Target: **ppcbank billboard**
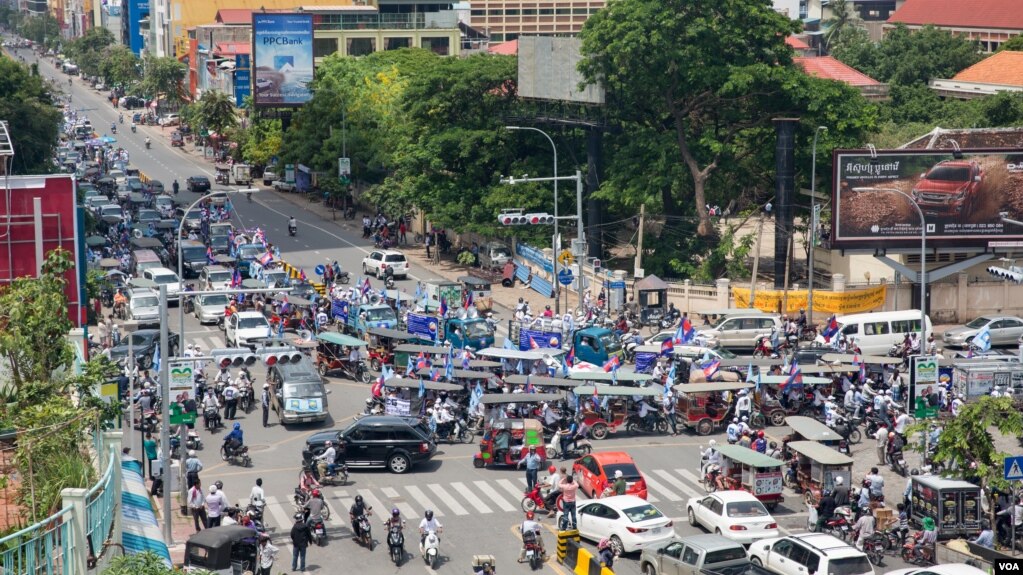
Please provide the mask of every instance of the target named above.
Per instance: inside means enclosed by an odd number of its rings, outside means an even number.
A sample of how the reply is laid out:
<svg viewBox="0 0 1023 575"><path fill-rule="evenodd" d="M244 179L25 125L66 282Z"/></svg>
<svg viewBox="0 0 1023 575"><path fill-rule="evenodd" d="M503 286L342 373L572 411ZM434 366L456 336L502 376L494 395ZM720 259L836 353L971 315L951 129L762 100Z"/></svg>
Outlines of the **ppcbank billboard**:
<svg viewBox="0 0 1023 575"><path fill-rule="evenodd" d="M1003 216L1015 220L1023 220L1023 149L974 149L955 154L950 150L893 150L872 152L868 150L836 150L833 155L833 189L832 246L839 249L869 249L919 246L921 235L920 212L924 217L928 246L1002 248L1023 246L1023 226L1003 222Z"/></svg>
<svg viewBox="0 0 1023 575"><path fill-rule="evenodd" d="M314 68L313 45L313 19L311 14L287 13L261 13L253 12L252 78L253 82L252 91L256 105L268 107L302 106L313 97L309 85L313 79Z"/></svg>

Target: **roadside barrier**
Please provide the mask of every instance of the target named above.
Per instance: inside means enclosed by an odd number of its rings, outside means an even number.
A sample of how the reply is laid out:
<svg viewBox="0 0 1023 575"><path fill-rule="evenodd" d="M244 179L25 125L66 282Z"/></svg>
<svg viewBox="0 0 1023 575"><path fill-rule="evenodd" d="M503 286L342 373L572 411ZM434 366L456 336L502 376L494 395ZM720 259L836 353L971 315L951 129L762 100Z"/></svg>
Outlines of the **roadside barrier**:
<svg viewBox="0 0 1023 575"><path fill-rule="evenodd" d="M615 575L612 570L602 566L597 558L589 551L581 547L578 530L558 531L557 540L557 555L559 562L570 568L577 575Z"/></svg>

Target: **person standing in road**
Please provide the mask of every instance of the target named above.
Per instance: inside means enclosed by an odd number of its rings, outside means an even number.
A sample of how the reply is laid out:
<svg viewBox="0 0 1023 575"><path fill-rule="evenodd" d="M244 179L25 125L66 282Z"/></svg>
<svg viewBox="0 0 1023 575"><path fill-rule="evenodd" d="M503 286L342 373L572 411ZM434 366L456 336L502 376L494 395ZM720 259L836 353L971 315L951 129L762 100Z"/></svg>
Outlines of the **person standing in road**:
<svg viewBox="0 0 1023 575"><path fill-rule="evenodd" d="M886 460L888 436L889 431L886 425L881 424L876 433L876 452L878 459L878 465L886 465L887 459Z"/></svg>
<svg viewBox="0 0 1023 575"><path fill-rule="evenodd" d="M225 404L225 419L234 420L236 415L238 399L238 388L233 380L229 380L223 391L223 395Z"/></svg>
<svg viewBox="0 0 1023 575"><path fill-rule="evenodd" d="M209 489L209 495L207 495L205 501L207 510L208 522L208 527L216 527L221 525L222 518L224 511L228 506L228 502L222 493L218 491L216 485L211 485Z"/></svg>
<svg viewBox="0 0 1023 575"><path fill-rule="evenodd" d="M264 428L268 427L268 420L270 405L270 392L268 383L264 383L261 399L262 413L262 424Z"/></svg>
<svg viewBox="0 0 1023 575"><path fill-rule="evenodd" d="M561 493L563 508L563 515L567 525L574 529L577 524L576 508L578 485L571 474L566 474L559 484L559 489ZM570 523L567 522L569 517L571 518Z"/></svg>
<svg viewBox="0 0 1023 575"><path fill-rule="evenodd" d="M258 566L254 575L271 575L271 571L279 549L270 543L269 535L262 533L260 535L260 543L258 549L258 556L257 560Z"/></svg>
<svg viewBox="0 0 1023 575"><path fill-rule="evenodd" d="M542 463L542 459L536 452L536 446L530 444L527 456L518 462L517 467L521 467L524 463L526 467L527 493L532 491L537 482L538 472Z"/></svg>
<svg viewBox="0 0 1023 575"><path fill-rule="evenodd" d="M662 408L666 419L670 427L672 436L677 436L676 400L673 393L670 389L663 395L662 404Z"/></svg>
<svg viewBox="0 0 1023 575"><path fill-rule="evenodd" d="M614 495L625 495L627 491L627 483L623 476L623 472L619 469L614 472L614 480L612 486Z"/></svg>
<svg viewBox="0 0 1023 575"><path fill-rule="evenodd" d="M291 540L294 548L293 552L292 571L300 571L304 572L306 568L306 552L312 537L311 529L304 519L302 513L296 513L294 516L295 522L290 533Z"/></svg>
<svg viewBox="0 0 1023 575"><path fill-rule="evenodd" d="M205 498L202 490L201 483L197 480L195 484L188 490L187 504L194 521L195 528L197 533L203 529L208 527L208 522L205 505Z"/></svg>
<svg viewBox="0 0 1023 575"><path fill-rule="evenodd" d="M199 473L203 470L203 465L196 455L194 450L188 450L188 456L185 462L185 466L187 486L190 487L199 483Z"/></svg>
<svg viewBox="0 0 1023 575"><path fill-rule="evenodd" d="M426 233L424 240L426 251L427 258L430 259L432 258L431 251L432 237L432 233Z"/></svg>
<svg viewBox="0 0 1023 575"><path fill-rule="evenodd" d="M154 479L153 472L153 462L158 459L158 453L157 444L150 433L146 433L143 445L146 462L146 467L150 481Z"/></svg>

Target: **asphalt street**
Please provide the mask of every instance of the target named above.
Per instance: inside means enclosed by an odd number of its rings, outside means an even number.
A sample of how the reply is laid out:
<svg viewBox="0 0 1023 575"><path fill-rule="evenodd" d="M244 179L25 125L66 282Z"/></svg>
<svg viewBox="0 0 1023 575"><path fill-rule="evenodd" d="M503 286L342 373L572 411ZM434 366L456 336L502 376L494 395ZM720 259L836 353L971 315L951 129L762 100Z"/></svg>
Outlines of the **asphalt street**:
<svg viewBox="0 0 1023 575"><path fill-rule="evenodd" d="M524 517L519 507L526 480L523 471L473 468L472 457L477 445L441 445L437 457L402 476L382 471L353 471L348 486L324 488L332 519L328 522L329 544L309 550L307 572L335 571L341 566L371 575L398 572L387 556L381 525L384 511L397 506L407 518L412 532L426 509L433 509L444 526L438 571L467 571L473 554L494 554L502 572L527 572L528 566L516 564L520 540L516 528ZM266 520L274 541L283 551L276 568L290 569L291 494L297 483L304 441L314 431L347 426L369 395L369 386L333 377L328 378L330 420L325 425L281 426L271 414L271 427L261 427L259 410L239 416L253 460L252 468L237 468L219 460L220 439L200 430L205 445L199 455L206 465L201 475L205 485L221 479L232 502L245 500L256 478L262 478L268 498ZM318 214L318 203L304 207L267 190L255 195L252 202L236 201L237 226L262 228L287 261L311 274L315 265L336 260L357 279L362 259L372 247L353 226L350 230L330 224L330 213ZM639 437L615 436L594 445L597 450L627 451L636 461L650 488L650 501L674 521L675 531L682 536L703 532L686 521L686 501L705 493L699 481L699 447L711 439L683 433L676 437ZM196 156L168 146L159 127L140 126L134 135L127 124L118 126L117 143L128 151L131 163L169 188L174 178L181 182L181 195L186 195L184 180L193 174L215 178L212 165ZM72 90L72 104L87 114L102 135L119 114L104 96L75 78ZM379 546L372 552L352 541L346 510L358 493L375 509L374 534ZM224 346L222 332L214 326L201 326L189 315L184 324L182 344L199 343L204 351ZM783 529L798 533L805 528L806 512L799 496L788 491L786 502L773 514ZM422 562L411 534L406 548L414 555L399 569L404 572L433 571ZM615 573L639 573L638 555L632 554L616 563ZM413 267L411 279L398 282L399 287L414 292L416 279L435 276L421 267ZM43 62L42 73L67 90L67 77L56 72L51 63ZM555 538L552 520L544 519L546 544L553 554ZM290 215L299 221L298 237L288 237L285 226ZM551 559L543 569L566 575L570 571ZM878 573L905 566L893 557ZM172 308L169 320L172 329L178 330L177 310ZM265 371L257 365L253 375L261 382ZM144 149L145 136L152 136L153 149ZM869 441L856 446L857 450L872 449ZM772 434L781 437L783 428L773 428Z"/></svg>

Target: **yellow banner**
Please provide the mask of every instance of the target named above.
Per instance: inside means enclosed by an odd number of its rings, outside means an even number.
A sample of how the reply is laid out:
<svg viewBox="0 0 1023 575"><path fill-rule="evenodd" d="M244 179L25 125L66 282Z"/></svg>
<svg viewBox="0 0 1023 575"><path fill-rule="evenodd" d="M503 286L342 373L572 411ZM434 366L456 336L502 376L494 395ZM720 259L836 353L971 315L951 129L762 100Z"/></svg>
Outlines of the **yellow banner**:
<svg viewBox="0 0 1023 575"><path fill-rule="evenodd" d="M822 313L845 314L868 312L884 306L886 298L886 285L881 285L877 287L854 291L838 292L819 290L814 290L814 311ZM801 309L806 309L808 300L808 290L788 290L787 301L783 290L757 290L752 307L769 313L794 313ZM750 308L750 288L732 287L732 294L735 308ZM782 310L783 302L786 302L786 309Z"/></svg>

